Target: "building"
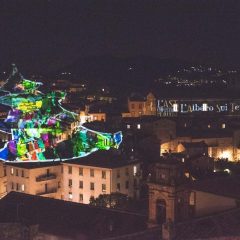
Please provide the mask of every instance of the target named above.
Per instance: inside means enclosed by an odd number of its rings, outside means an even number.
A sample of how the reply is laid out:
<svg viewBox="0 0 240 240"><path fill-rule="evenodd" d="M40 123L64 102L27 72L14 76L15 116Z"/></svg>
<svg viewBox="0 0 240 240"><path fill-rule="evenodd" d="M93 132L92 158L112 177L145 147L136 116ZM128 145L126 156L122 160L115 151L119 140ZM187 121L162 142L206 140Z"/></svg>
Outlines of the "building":
<svg viewBox="0 0 240 240"><path fill-rule="evenodd" d="M147 115L151 115L155 116L156 114L156 100L155 96L151 93L148 93L146 97L143 97L139 95L136 95L136 94L128 98L128 112L124 113L122 113L122 117L138 117Z"/></svg>
<svg viewBox="0 0 240 240"><path fill-rule="evenodd" d="M36 195L47 197L56 198L60 198L61 194L61 166L59 162L41 162L37 163L31 162L26 163L6 163L7 192L16 191Z"/></svg>
<svg viewBox="0 0 240 240"><path fill-rule="evenodd" d="M88 204L91 196L95 198L102 194L108 194L116 192L122 193L134 198L139 198L139 190L141 176L140 165L140 161L129 161L117 153L114 154L109 151L98 151L84 158L67 161L62 163L63 167L62 186L63 186L62 199L70 201L79 202Z"/></svg>
<svg viewBox="0 0 240 240"><path fill-rule="evenodd" d="M182 163L174 159L160 160L156 163L155 163L151 173L148 179L149 195L149 226L161 225L167 221L170 221L174 223L186 220L190 217L190 210L189 205L190 195L190 191L188 187L188 180L185 176L185 172L184 167Z"/></svg>
<svg viewBox="0 0 240 240"><path fill-rule="evenodd" d="M64 239L73 240L79 239L82 240L105 239L133 233L146 230L146 216L135 213L120 211L113 209L96 207L83 204L77 204L72 202L68 202L56 199L45 198L40 196L35 196L17 192L12 192L0 200L0 240L7 240L11 239L18 240L47 240L51 239L60 240Z"/></svg>

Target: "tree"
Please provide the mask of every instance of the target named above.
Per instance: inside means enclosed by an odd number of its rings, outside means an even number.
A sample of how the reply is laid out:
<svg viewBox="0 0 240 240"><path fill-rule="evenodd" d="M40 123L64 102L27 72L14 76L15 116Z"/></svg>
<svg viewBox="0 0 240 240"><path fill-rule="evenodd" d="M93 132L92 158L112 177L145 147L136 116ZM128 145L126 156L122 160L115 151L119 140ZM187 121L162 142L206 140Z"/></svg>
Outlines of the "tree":
<svg viewBox="0 0 240 240"><path fill-rule="evenodd" d="M127 195L120 193L112 193L110 194L100 194L97 198L91 197L90 200L90 205L101 207L105 207L123 209L127 209L131 200Z"/></svg>

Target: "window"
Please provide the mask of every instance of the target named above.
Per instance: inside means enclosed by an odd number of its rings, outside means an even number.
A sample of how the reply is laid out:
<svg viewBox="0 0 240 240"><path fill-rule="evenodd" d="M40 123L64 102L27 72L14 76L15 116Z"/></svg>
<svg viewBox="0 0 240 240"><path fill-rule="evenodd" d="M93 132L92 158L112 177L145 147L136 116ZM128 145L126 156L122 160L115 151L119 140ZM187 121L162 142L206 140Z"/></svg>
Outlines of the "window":
<svg viewBox="0 0 240 240"><path fill-rule="evenodd" d="M120 169L118 169L117 172L117 178L120 178Z"/></svg>
<svg viewBox="0 0 240 240"><path fill-rule="evenodd" d="M90 169L90 177L94 177L94 169Z"/></svg>
<svg viewBox="0 0 240 240"><path fill-rule="evenodd" d="M125 188L128 189L129 189L129 181L126 181L125 184Z"/></svg>
<svg viewBox="0 0 240 240"><path fill-rule="evenodd" d="M141 125L139 124L137 124L137 129L141 129Z"/></svg>
<svg viewBox="0 0 240 240"><path fill-rule="evenodd" d="M225 129L226 128L226 124L224 123L222 123L222 129Z"/></svg>
<svg viewBox="0 0 240 240"><path fill-rule="evenodd" d="M17 182L16 187L17 192L19 189L19 184Z"/></svg>
<svg viewBox="0 0 240 240"><path fill-rule="evenodd" d="M81 202L82 204L83 200L83 194L79 194L79 202Z"/></svg>
<svg viewBox="0 0 240 240"><path fill-rule="evenodd" d="M129 124L127 124L127 129L130 129L131 127L131 125Z"/></svg>
<svg viewBox="0 0 240 240"><path fill-rule="evenodd" d="M142 104L139 104L139 109L142 109Z"/></svg>
<svg viewBox="0 0 240 240"><path fill-rule="evenodd" d="M106 192L106 184L102 184L102 192Z"/></svg>
<svg viewBox="0 0 240 240"><path fill-rule="evenodd" d="M21 175L23 178L24 176L24 170L22 170Z"/></svg>
<svg viewBox="0 0 240 240"><path fill-rule="evenodd" d="M12 181L11 188L13 191L14 189L14 183Z"/></svg>
<svg viewBox="0 0 240 240"><path fill-rule="evenodd" d="M15 174L14 173L14 168L11 168L11 175Z"/></svg>
<svg viewBox="0 0 240 240"><path fill-rule="evenodd" d="M135 104L132 103L131 106L132 110L133 109L135 108Z"/></svg>
<svg viewBox="0 0 240 240"><path fill-rule="evenodd" d="M46 172L47 176L49 176L50 172L50 170L48 168Z"/></svg>
<svg viewBox="0 0 240 240"><path fill-rule="evenodd" d="M94 190L94 183L92 181L90 184L90 190Z"/></svg>
<svg viewBox="0 0 240 240"><path fill-rule="evenodd" d="M82 189L83 189L83 181L79 181L79 188Z"/></svg>
<svg viewBox="0 0 240 240"><path fill-rule="evenodd" d="M135 166L133 166L133 175L136 176L137 172L137 167Z"/></svg>
<svg viewBox="0 0 240 240"><path fill-rule="evenodd" d="M102 179L106 179L106 171L102 171Z"/></svg>
<svg viewBox="0 0 240 240"><path fill-rule="evenodd" d="M117 183L117 191L120 191L120 183Z"/></svg>
<svg viewBox="0 0 240 240"><path fill-rule="evenodd" d="M83 176L83 168L80 167L79 170L79 176Z"/></svg>
<svg viewBox="0 0 240 240"><path fill-rule="evenodd" d="M125 170L125 175L128 176L129 176L129 169L127 167Z"/></svg>
<svg viewBox="0 0 240 240"><path fill-rule="evenodd" d="M68 200L72 200L73 198L72 192L69 192L68 198L70 199Z"/></svg>
<svg viewBox="0 0 240 240"><path fill-rule="evenodd" d="M6 173L6 168L4 168L4 176L8 175Z"/></svg>
<svg viewBox="0 0 240 240"><path fill-rule="evenodd" d="M72 179L69 179L68 184L69 187L72 187Z"/></svg>
<svg viewBox="0 0 240 240"><path fill-rule="evenodd" d="M72 174L72 166L68 166L68 174Z"/></svg>
<svg viewBox="0 0 240 240"><path fill-rule="evenodd" d="M137 186L137 181L138 180L134 179L134 183L133 184L136 189Z"/></svg>
<svg viewBox="0 0 240 240"><path fill-rule="evenodd" d="M18 169L16 169L16 176L18 176Z"/></svg>
<svg viewBox="0 0 240 240"><path fill-rule="evenodd" d="M23 183L21 186L21 191L24 192L25 190L25 185Z"/></svg>
<svg viewBox="0 0 240 240"><path fill-rule="evenodd" d="M211 128L211 126L212 125L208 124L208 128Z"/></svg>

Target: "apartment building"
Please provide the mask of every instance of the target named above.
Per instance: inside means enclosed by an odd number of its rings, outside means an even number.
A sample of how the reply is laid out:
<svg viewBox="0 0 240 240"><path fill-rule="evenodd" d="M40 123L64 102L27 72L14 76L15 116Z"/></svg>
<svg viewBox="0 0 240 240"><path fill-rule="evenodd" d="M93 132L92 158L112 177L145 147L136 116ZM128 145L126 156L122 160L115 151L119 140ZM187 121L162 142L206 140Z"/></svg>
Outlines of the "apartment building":
<svg viewBox="0 0 240 240"><path fill-rule="evenodd" d="M54 198L60 198L61 194L61 166L59 162L41 162L37 163L30 162L32 163L7 163L6 166L7 190L8 193L12 191L17 191L26 193L36 195Z"/></svg>
<svg viewBox="0 0 240 240"><path fill-rule="evenodd" d="M128 161L121 156L108 151L99 151L84 158L77 159L66 162L63 163L62 190L62 199L77 202L88 204L90 197L97 197L101 194L109 194L115 192L126 194L130 197L135 198L139 198L139 187L141 175L140 170L140 161Z"/></svg>

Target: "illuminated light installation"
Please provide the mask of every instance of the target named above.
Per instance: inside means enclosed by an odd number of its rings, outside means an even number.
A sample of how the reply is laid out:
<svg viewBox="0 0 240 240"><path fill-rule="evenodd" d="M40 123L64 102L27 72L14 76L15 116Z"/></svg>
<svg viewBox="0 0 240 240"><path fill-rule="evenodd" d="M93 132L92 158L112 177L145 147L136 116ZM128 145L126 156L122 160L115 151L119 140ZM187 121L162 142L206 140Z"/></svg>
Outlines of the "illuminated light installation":
<svg viewBox="0 0 240 240"><path fill-rule="evenodd" d="M98 150L107 150L111 148L118 148L122 141L122 131L113 134L100 132L91 130L79 124L72 130L68 130L71 123L76 122L78 115L63 108L61 102L65 97L66 94L62 92L56 92L44 93L38 90L42 83L24 79L13 64L13 71L3 86L1 90L5 95L0 97L0 104L11 107L5 122L11 129L11 140L7 142L0 151L0 159L6 161L20 162L43 161L61 160L62 161L85 156ZM64 141L58 141L64 134L68 135Z"/></svg>

